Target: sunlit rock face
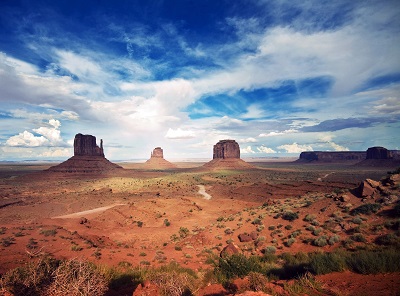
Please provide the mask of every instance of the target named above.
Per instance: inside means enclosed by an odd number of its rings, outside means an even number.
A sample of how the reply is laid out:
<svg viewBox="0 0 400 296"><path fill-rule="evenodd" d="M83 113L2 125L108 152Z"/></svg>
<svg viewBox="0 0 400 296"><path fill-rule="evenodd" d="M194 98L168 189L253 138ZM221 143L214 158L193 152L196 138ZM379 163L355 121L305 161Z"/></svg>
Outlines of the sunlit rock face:
<svg viewBox="0 0 400 296"><path fill-rule="evenodd" d="M156 147L151 154L151 158L164 158L163 155L163 149L160 147Z"/></svg>
<svg viewBox="0 0 400 296"><path fill-rule="evenodd" d="M74 156L100 156L104 157L103 142L103 140L100 141L100 148L96 143L96 137L91 135L83 135L79 133L75 135L74 144Z"/></svg>
<svg viewBox="0 0 400 296"><path fill-rule="evenodd" d="M151 153L151 155L150 159L145 162L143 166L146 169L158 170L173 169L177 166L164 159L163 150L161 147L155 147Z"/></svg>
<svg viewBox="0 0 400 296"><path fill-rule="evenodd" d="M234 158L239 159L240 157L240 151L239 144L234 140L222 140L220 141L214 145L213 154L213 159L221 159Z"/></svg>

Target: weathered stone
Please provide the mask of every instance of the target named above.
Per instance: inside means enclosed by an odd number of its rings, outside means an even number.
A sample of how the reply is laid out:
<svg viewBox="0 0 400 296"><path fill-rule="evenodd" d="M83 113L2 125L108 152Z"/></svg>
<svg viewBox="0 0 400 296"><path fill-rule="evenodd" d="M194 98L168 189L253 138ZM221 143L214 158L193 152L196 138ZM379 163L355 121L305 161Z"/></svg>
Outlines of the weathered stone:
<svg viewBox="0 0 400 296"><path fill-rule="evenodd" d="M340 196L340 201L342 202L346 202L350 201L350 196L348 194L344 194Z"/></svg>
<svg viewBox="0 0 400 296"><path fill-rule="evenodd" d="M335 152L327 151L307 151L305 152L301 152L299 159L299 160L304 161L316 161L327 162L348 161L361 161L365 159L366 157L366 152L362 151L333 151Z"/></svg>
<svg viewBox="0 0 400 296"><path fill-rule="evenodd" d="M239 247L232 243L230 243L221 251L220 256L222 258L223 258L236 254L240 253L240 251Z"/></svg>
<svg viewBox="0 0 400 296"><path fill-rule="evenodd" d="M240 149L238 143L234 140L221 140L216 144L214 145L213 152L213 159L217 159L219 158L223 159L230 158L235 158L239 159L240 157Z"/></svg>
<svg viewBox="0 0 400 296"><path fill-rule="evenodd" d="M362 198L373 197L374 193L375 193L375 189L370 186L367 181L362 181L356 191L357 192L359 197Z"/></svg>
<svg viewBox="0 0 400 296"><path fill-rule="evenodd" d="M376 188L381 184L377 181L375 181L371 179L366 179L365 182L367 182L372 188Z"/></svg>
<svg viewBox="0 0 400 296"><path fill-rule="evenodd" d="M151 154L151 158L164 158L163 155L163 149L160 147L156 147Z"/></svg>
<svg viewBox="0 0 400 296"><path fill-rule="evenodd" d="M368 148L367 151L366 159L388 159L392 158L391 155L390 151L383 147L370 147L372 148Z"/></svg>
<svg viewBox="0 0 400 296"><path fill-rule="evenodd" d="M240 242L248 242L252 241L252 240L251 236L247 233L241 233L243 234L239 234L238 237Z"/></svg>
<svg viewBox="0 0 400 296"><path fill-rule="evenodd" d="M101 139L100 144L100 148L96 143L96 137L95 137L91 135L83 135L79 133L75 135L74 144L74 156L100 156L104 157L103 145L103 141Z"/></svg>
<svg viewBox="0 0 400 296"><path fill-rule="evenodd" d="M253 239L251 240L256 240L258 237L258 233L256 231L252 231L250 234L250 237Z"/></svg>

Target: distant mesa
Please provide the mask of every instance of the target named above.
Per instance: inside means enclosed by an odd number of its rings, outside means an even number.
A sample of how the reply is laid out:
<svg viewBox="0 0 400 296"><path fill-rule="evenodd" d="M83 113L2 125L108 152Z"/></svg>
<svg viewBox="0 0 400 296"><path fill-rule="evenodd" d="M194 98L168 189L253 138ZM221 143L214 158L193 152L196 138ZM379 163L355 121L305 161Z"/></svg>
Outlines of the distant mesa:
<svg viewBox="0 0 400 296"><path fill-rule="evenodd" d="M234 140L226 139L228 140L221 140L216 144L214 145L213 150L213 160L203 165L203 167L210 168L225 168L229 169L246 168L253 168L253 166L240 159L240 148L238 143Z"/></svg>
<svg viewBox="0 0 400 296"><path fill-rule="evenodd" d="M366 166L393 165L400 164L400 150L389 150L383 147L372 147L367 149L367 151L333 151L335 152L327 151L313 151L301 152L300 156L298 161L303 162L344 162L358 164Z"/></svg>
<svg viewBox="0 0 400 296"><path fill-rule="evenodd" d="M160 147L156 147L151 153L150 159L146 161L142 166L146 169L158 170L171 169L176 168L176 165L175 165L164 159L163 153L163 149Z"/></svg>
<svg viewBox="0 0 400 296"><path fill-rule="evenodd" d="M75 135L74 144L74 156L70 158L64 162L58 165L49 168L48 171L54 172L75 173L92 173L99 174L115 170L122 170L122 167L111 162L105 158L103 146L103 140L100 141L100 148L96 143L96 137L89 135L83 135L79 133Z"/></svg>

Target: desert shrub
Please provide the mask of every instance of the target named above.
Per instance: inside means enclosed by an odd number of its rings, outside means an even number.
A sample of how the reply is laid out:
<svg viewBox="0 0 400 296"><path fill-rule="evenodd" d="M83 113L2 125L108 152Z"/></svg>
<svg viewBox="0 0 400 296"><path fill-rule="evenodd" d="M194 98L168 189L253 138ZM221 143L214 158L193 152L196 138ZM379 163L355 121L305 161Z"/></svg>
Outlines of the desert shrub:
<svg viewBox="0 0 400 296"><path fill-rule="evenodd" d="M334 235L330 237L328 241L329 246L330 245L333 245L338 242L340 242L340 236L336 235Z"/></svg>
<svg viewBox="0 0 400 296"><path fill-rule="evenodd" d="M352 219L352 223L357 224L362 224L363 220L359 217L357 217L359 216L355 217Z"/></svg>
<svg viewBox="0 0 400 296"><path fill-rule="evenodd" d="M47 237L48 236L55 236L57 234L57 230L55 229L41 229L39 233Z"/></svg>
<svg viewBox="0 0 400 296"><path fill-rule="evenodd" d="M393 246L400 246L400 238L394 234L393 233L389 233L389 234L382 235L376 238L375 243L379 245L383 245L388 246L392 245Z"/></svg>
<svg viewBox="0 0 400 296"><path fill-rule="evenodd" d="M307 214L303 220L303 221L308 222L310 222L316 219L316 215L314 214Z"/></svg>
<svg viewBox="0 0 400 296"><path fill-rule="evenodd" d="M1 280L1 289L7 291L13 295L24 295L30 296L43 295L53 279L52 275L59 265L59 261L48 257L42 258L35 262L31 262L23 266L11 270L4 274Z"/></svg>
<svg viewBox="0 0 400 296"><path fill-rule="evenodd" d="M1 241L1 246L6 247L7 247L15 243L15 238L11 237L5 237L7 238L2 238Z"/></svg>
<svg viewBox="0 0 400 296"><path fill-rule="evenodd" d="M365 237L361 233L357 233L355 234L350 237L353 241L358 242L365 242L367 241Z"/></svg>
<svg viewBox="0 0 400 296"><path fill-rule="evenodd" d="M284 290L288 292L290 296L291 295L311 295L315 294L315 291L322 292L323 290L320 282L318 282L312 274L308 272L307 272L303 274L297 277L297 278L294 282L290 283L288 282L284 284Z"/></svg>
<svg viewBox="0 0 400 296"><path fill-rule="evenodd" d="M92 296L103 295L108 289L108 284L104 275L99 272L95 265L89 262L81 261L72 259L72 260L63 261L54 273L54 279L48 290L48 295L63 295L78 296L83 295Z"/></svg>
<svg viewBox="0 0 400 296"><path fill-rule="evenodd" d="M316 274L327 274L333 272L338 272L346 270L346 258L343 254L337 253L315 253L311 255L310 266L311 271Z"/></svg>
<svg viewBox="0 0 400 296"><path fill-rule="evenodd" d="M171 225L170 221L167 219L164 220L164 225L167 226L167 227Z"/></svg>
<svg viewBox="0 0 400 296"><path fill-rule="evenodd" d="M296 213L291 211L287 211L282 214L282 219L289 221L293 221L297 219L298 219L298 213Z"/></svg>
<svg viewBox="0 0 400 296"><path fill-rule="evenodd" d="M231 228L227 227L224 231L224 233L228 235L233 233L233 232Z"/></svg>
<svg viewBox="0 0 400 296"><path fill-rule="evenodd" d="M284 245L287 247L291 247L296 240L295 238L290 238L284 242Z"/></svg>
<svg viewBox="0 0 400 296"><path fill-rule="evenodd" d="M294 227L293 226L289 224L290 225L286 225L285 228L286 230L290 230Z"/></svg>
<svg viewBox="0 0 400 296"><path fill-rule="evenodd" d="M322 236L320 237L319 237L313 240L312 244L315 246L322 247L326 246L328 244L327 239L327 237L326 236Z"/></svg>
<svg viewBox="0 0 400 296"><path fill-rule="evenodd" d="M223 258L219 258L217 265L214 269L218 279L222 282L231 279L239 277L243 277L247 275L251 272L261 272L262 269L259 258L255 256L246 257L245 255L241 254L236 254Z"/></svg>
<svg viewBox="0 0 400 296"><path fill-rule="evenodd" d="M276 227L274 225L270 225L269 227L268 225L268 230L272 230L270 231L275 230Z"/></svg>
<svg viewBox="0 0 400 296"><path fill-rule="evenodd" d="M156 285L160 290L161 294L165 296L172 296L191 295L197 289L200 282L198 278L193 270L185 268L183 268L176 263L171 263L157 269L151 270L146 276L146 278Z"/></svg>
<svg viewBox="0 0 400 296"><path fill-rule="evenodd" d="M185 227L180 227L179 231L179 235L181 238L185 238L187 237L189 233L189 229Z"/></svg>
<svg viewBox="0 0 400 296"><path fill-rule="evenodd" d="M267 254L275 254L276 252L276 247L274 246L268 246L264 249L264 253Z"/></svg>
<svg viewBox="0 0 400 296"><path fill-rule="evenodd" d="M347 258L347 264L352 271L357 273L366 274L372 274L392 272L400 272L400 266L399 264L400 260L400 256L399 252L395 249L387 249L374 252L375 251L365 251L367 250L360 251L350 254Z"/></svg>
<svg viewBox="0 0 400 296"><path fill-rule="evenodd" d="M262 274L257 272L250 272L248 275L248 288L249 290L259 292L257 291L270 292L265 290L267 290L268 278Z"/></svg>
<svg viewBox="0 0 400 296"><path fill-rule="evenodd" d="M254 225L262 225L262 220L259 218L255 218L251 223Z"/></svg>
<svg viewBox="0 0 400 296"><path fill-rule="evenodd" d="M318 236L323 230L322 228L317 228L313 230L312 233L314 236Z"/></svg>
<svg viewBox="0 0 400 296"><path fill-rule="evenodd" d="M378 211L381 207L381 205L376 203L366 203L368 204L364 204L354 209L350 212L352 216L353 215L357 215L361 214L370 215L370 214L378 212Z"/></svg>
<svg viewBox="0 0 400 296"><path fill-rule="evenodd" d="M142 227L144 223L141 221L137 221L137 225L138 227Z"/></svg>
<svg viewBox="0 0 400 296"><path fill-rule="evenodd" d="M400 204L399 202L394 206L393 211L393 215L396 217L400 217Z"/></svg>
<svg viewBox="0 0 400 296"><path fill-rule="evenodd" d="M109 288L115 291L121 290L128 287L137 287L144 279L146 273L146 269L141 268L137 267L132 267L129 262L119 262L118 267L111 267L104 266L100 267L100 273L104 275L105 278L108 283Z"/></svg>

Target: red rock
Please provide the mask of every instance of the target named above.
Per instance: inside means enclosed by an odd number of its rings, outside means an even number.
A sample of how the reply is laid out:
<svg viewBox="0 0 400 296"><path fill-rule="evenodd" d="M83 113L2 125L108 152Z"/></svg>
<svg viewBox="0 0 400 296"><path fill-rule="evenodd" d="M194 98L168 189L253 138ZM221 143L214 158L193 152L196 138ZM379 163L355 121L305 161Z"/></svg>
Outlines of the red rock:
<svg viewBox="0 0 400 296"><path fill-rule="evenodd" d="M163 150L161 147L157 147L151 152L151 156L150 159L146 161L142 166L146 169L156 170L171 169L176 168L176 165L173 164L163 158Z"/></svg>
<svg viewBox="0 0 400 296"><path fill-rule="evenodd" d="M83 135L79 133L75 135L74 144L74 156L100 156L104 157L103 145L103 141L101 139L100 144L100 148L96 143L96 137L95 137L91 135Z"/></svg>
<svg viewBox="0 0 400 296"><path fill-rule="evenodd" d="M241 233L243 234L239 234L238 237L241 243L242 242L249 242L253 240L251 236L250 235L246 233Z"/></svg>
<svg viewBox="0 0 400 296"><path fill-rule="evenodd" d="M232 243L230 243L221 251L220 256L220 257L225 258L225 257L240 253L240 251L239 247Z"/></svg>
<svg viewBox="0 0 400 296"><path fill-rule="evenodd" d="M213 154L213 159L222 158L222 159L231 158L235 158L239 159L240 157L240 149L238 143L234 140L221 140L216 144L214 145Z"/></svg>
<svg viewBox="0 0 400 296"><path fill-rule="evenodd" d="M390 151L383 147L372 147L367 149L367 154L366 159L388 159L392 158L391 155Z"/></svg>
<svg viewBox="0 0 400 296"><path fill-rule="evenodd" d="M374 193L375 193L375 189L370 186L367 181L362 181L357 189L357 190L359 197L364 198L369 197L373 197Z"/></svg>

